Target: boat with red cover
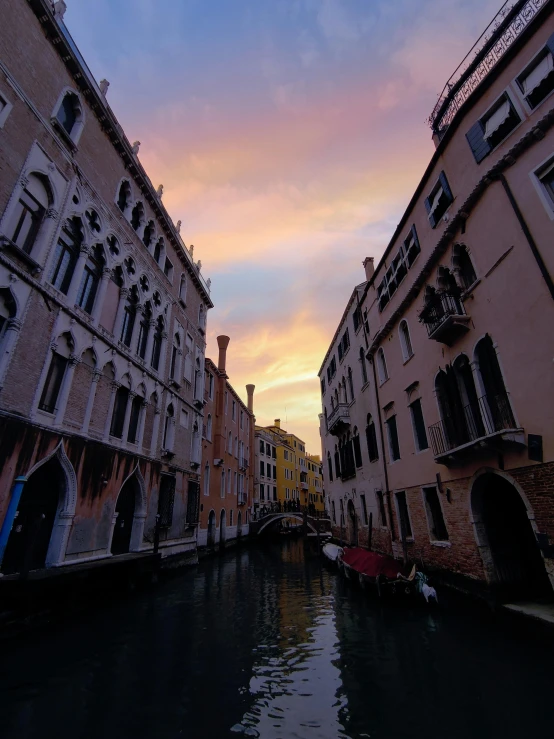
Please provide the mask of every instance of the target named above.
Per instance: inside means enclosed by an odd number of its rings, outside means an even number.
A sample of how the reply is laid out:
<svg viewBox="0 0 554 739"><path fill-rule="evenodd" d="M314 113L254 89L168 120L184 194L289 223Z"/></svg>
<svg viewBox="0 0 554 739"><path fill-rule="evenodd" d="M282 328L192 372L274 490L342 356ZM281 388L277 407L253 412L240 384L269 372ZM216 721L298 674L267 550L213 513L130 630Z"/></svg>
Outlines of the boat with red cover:
<svg viewBox="0 0 554 739"><path fill-rule="evenodd" d="M415 565L410 572L402 563L389 556L381 554L358 547L344 548L341 560L341 565L346 578L350 580L358 580L362 586L371 585L375 586L380 597L387 595L402 597L412 597L418 594L415 575Z"/></svg>

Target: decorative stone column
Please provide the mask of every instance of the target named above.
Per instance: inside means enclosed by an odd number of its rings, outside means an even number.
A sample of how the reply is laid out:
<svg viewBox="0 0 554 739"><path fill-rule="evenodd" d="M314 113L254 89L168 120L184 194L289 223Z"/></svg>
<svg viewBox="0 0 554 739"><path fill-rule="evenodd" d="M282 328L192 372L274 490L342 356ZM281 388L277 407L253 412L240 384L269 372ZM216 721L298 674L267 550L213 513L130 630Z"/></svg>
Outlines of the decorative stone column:
<svg viewBox="0 0 554 739"><path fill-rule="evenodd" d="M163 378L165 377L164 373L165 371L166 359L168 340L168 334L165 330L163 333L162 331L162 336L160 352L160 360L158 372L160 377Z"/></svg>
<svg viewBox="0 0 554 739"><path fill-rule="evenodd" d="M80 247L79 256L77 260L71 281L67 296L67 300L70 306L74 305L76 301L78 292L82 279L85 267L90 251L90 245L83 243Z"/></svg>
<svg viewBox="0 0 554 739"><path fill-rule="evenodd" d="M145 307L141 305L137 305L135 315L132 333L130 343L128 348L134 353L136 353L136 344L138 337L138 332L140 328L141 318Z"/></svg>
<svg viewBox="0 0 554 739"><path fill-rule="evenodd" d="M33 248L32 257L34 261L43 266L42 262L46 251L51 241L51 237L54 230L59 219L59 213L56 209L49 207L46 211L42 225L40 230L39 237L36 241Z"/></svg>
<svg viewBox="0 0 554 739"><path fill-rule="evenodd" d="M145 352L144 361L150 365L151 363L153 344L155 331L156 327L156 323L154 319L149 321L149 328L146 346Z"/></svg>
<svg viewBox="0 0 554 739"><path fill-rule="evenodd" d="M116 382L112 382L111 387L111 391L106 421L105 424L103 436L103 441L107 442L109 439L111 424L113 413L116 393L120 385Z"/></svg>
<svg viewBox="0 0 554 739"><path fill-rule="evenodd" d="M161 416L161 407L156 407L154 413L154 417L153 428L150 452L151 456L157 456L156 454L158 443L159 428L160 424Z"/></svg>
<svg viewBox="0 0 554 739"><path fill-rule="evenodd" d="M99 381L102 375L102 373L98 370L94 370L88 399L81 431L86 434L88 433L92 412Z"/></svg>
<svg viewBox="0 0 554 739"><path fill-rule="evenodd" d="M141 405L141 411L137 439L137 448L140 450L142 447L145 428L145 423L148 404L149 403L144 399Z"/></svg>
<svg viewBox="0 0 554 739"><path fill-rule="evenodd" d="M20 332L22 324L20 320L16 318L12 318L8 320L3 338L1 342L0 367L0 389L2 388L9 361L10 358Z"/></svg>
<svg viewBox="0 0 554 739"><path fill-rule="evenodd" d="M100 318L105 297L106 292L111 275L111 270L105 267L102 271L102 277L98 289L92 312L92 317L94 325L98 325Z"/></svg>
<svg viewBox="0 0 554 739"><path fill-rule="evenodd" d="M136 393L130 391L126 407L124 419L122 435L121 440L125 444L127 441L129 429L131 412L134 398L136 397Z"/></svg>
<svg viewBox="0 0 554 739"><path fill-rule="evenodd" d="M115 318L114 325L113 333L116 340L119 340L123 323L123 322L127 300L129 293L129 289L124 287L120 288L120 298Z"/></svg>
<svg viewBox="0 0 554 739"><path fill-rule="evenodd" d="M66 369L58 397L57 404L57 409L55 417L55 424L59 426L63 424L64 416L72 384L74 372L79 362L78 356L70 355L67 368Z"/></svg>

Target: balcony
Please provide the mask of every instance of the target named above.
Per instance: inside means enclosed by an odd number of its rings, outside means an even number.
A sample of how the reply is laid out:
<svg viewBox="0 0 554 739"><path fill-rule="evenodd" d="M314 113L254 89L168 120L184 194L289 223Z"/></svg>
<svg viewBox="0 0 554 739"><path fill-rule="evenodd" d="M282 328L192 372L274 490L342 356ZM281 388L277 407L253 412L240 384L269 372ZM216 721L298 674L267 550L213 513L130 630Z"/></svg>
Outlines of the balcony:
<svg viewBox="0 0 554 739"><path fill-rule="evenodd" d="M308 491L309 489L308 483L304 481L301 481L300 484L300 488L303 490Z"/></svg>
<svg viewBox="0 0 554 739"><path fill-rule="evenodd" d="M240 457L239 460L239 468L243 470L247 470L249 466L249 463L248 458L244 457Z"/></svg>
<svg viewBox="0 0 554 739"><path fill-rule="evenodd" d="M349 406L345 403L339 403L332 411L327 421L328 432L336 436L340 435L346 428L350 426Z"/></svg>
<svg viewBox="0 0 554 739"><path fill-rule="evenodd" d="M469 329L470 316L465 313L465 309L458 295L451 293L441 292L435 294L427 303L420 314L419 320L426 325L429 338L450 346L462 335L466 333Z"/></svg>
<svg viewBox="0 0 554 739"><path fill-rule="evenodd" d="M525 445L523 429L517 426L513 416L507 395L489 396L480 397L477 402L461 408L455 416L448 416L428 428L435 461L445 464L449 464L456 461L479 448L492 448L498 451L498 445L504 442Z"/></svg>
<svg viewBox="0 0 554 739"><path fill-rule="evenodd" d="M247 504L247 497L245 492L243 491L239 491L238 494L237 498L237 502L239 506L242 506Z"/></svg>

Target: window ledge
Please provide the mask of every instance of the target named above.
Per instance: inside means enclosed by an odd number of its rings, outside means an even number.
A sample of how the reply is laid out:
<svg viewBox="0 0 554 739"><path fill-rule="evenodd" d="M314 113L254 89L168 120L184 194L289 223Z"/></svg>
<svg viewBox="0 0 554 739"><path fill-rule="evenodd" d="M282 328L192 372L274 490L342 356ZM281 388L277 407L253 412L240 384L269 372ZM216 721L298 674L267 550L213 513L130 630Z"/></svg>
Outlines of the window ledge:
<svg viewBox="0 0 554 739"><path fill-rule="evenodd" d="M36 277L42 272L42 267L28 254L6 236L0 236L0 248L10 252L25 263L32 275Z"/></svg>
<svg viewBox="0 0 554 739"><path fill-rule="evenodd" d="M74 155L78 149L76 144L71 138L71 137L59 122L56 117L51 117L50 122L55 131L58 136Z"/></svg>
<svg viewBox="0 0 554 739"><path fill-rule="evenodd" d="M415 354L413 351L412 353L408 358L403 361L403 365L407 365L410 361L415 355Z"/></svg>
<svg viewBox="0 0 554 739"><path fill-rule="evenodd" d="M442 548L450 548L452 545L450 541L438 541L430 540L431 547L432 546Z"/></svg>
<svg viewBox="0 0 554 739"><path fill-rule="evenodd" d="M370 385L369 379L362 387L361 390L361 392L364 392Z"/></svg>
<svg viewBox="0 0 554 739"><path fill-rule="evenodd" d="M381 387L385 385L389 380L391 378L387 377L385 380L379 383L379 387Z"/></svg>

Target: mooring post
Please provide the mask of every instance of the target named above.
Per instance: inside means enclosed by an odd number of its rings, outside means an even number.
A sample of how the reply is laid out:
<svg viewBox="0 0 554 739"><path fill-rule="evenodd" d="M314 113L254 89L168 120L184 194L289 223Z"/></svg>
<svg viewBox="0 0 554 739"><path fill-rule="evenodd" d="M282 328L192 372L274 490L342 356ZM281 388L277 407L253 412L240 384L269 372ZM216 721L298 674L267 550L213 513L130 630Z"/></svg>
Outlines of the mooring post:
<svg viewBox="0 0 554 739"><path fill-rule="evenodd" d="M24 486L28 478L24 476L20 476L15 479L13 486L10 500L6 514L0 530L0 567L1 567L7 544L19 504Z"/></svg>

